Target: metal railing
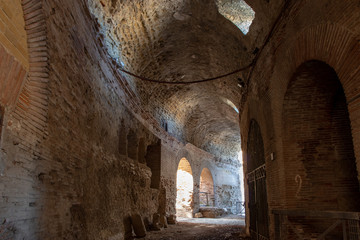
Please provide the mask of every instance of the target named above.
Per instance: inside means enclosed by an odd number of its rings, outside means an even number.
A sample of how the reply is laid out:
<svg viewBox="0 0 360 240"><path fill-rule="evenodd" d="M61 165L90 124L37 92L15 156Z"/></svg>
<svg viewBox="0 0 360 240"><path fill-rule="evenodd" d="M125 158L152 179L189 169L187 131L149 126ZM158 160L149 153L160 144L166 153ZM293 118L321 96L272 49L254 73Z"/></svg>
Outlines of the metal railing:
<svg viewBox="0 0 360 240"><path fill-rule="evenodd" d="M273 210L272 212L275 217L275 239L278 240L288 239L309 240L307 239L316 240L328 239L359 240L360 238L360 213L358 212L325 211L294 210Z"/></svg>

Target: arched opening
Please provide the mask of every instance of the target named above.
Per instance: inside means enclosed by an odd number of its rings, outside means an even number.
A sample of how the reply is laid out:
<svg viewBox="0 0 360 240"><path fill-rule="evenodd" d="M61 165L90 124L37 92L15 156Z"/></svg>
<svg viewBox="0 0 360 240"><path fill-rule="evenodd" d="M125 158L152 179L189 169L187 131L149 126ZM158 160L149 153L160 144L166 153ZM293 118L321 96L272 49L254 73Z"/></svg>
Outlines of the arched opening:
<svg viewBox="0 0 360 240"><path fill-rule="evenodd" d="M284 134L283 143L287 185L286 190L287 206L293 208L320 210L360 211L359 189L350 123L345 95L342 86L334 69L321 61L308 61L299 66L288 86L284 101L283 114Z"/></svg>
<svg viewBox="0 0 360 240"><path fill-rule="evenodd" d="M204 168L201 173L200 180L200 196L199 194L200 202L200 206L215 206L214 188L214 184L212 175L209 169L208 168Z"/></svg>
<svg viewBox="0 0 360 240"><path fill-rule="evenodd" d="M251 7L243 0L234 1L224 0L217 0L216 2L217 4L219 13L232 22L241 30L244 35L246 35L249 31L251 25L255 17L255 13Z"/></svg>
<svg viewBox="0 0 360 240"><path fill-rule="evenodd" d="M193 202L193 179L192 172L190 164L186 158L182 158L179 163L177 173L177 181L176 185L177 189L176 208L176 214L179 218L180 217L192 218Z"/></svg>
<svg viewBox="0 0 360 240"><path fill-rule="evenodd" d="M267 240L269 237L269 230L268 225L269 221L267 196L266 177L265 159L264 148L263 140L260 128L258 124L255 120L251 120L250 127L248 136L247 153L247 174L249 194L250 225L250 231L252 239L266 238Z"/></svg>

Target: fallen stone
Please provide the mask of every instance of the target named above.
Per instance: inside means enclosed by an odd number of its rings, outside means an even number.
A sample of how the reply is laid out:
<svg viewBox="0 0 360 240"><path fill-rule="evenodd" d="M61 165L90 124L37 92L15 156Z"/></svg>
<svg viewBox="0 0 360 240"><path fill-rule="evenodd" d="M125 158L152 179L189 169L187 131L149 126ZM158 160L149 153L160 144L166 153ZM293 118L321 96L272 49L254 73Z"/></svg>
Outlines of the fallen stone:
<svg viewBox="0 0 360 240"><path fill-rule="evenodd" d="M204 218L215 218L220 217L226 214L226 212L223 208L209 207L203 207L199 209L199 212L201 212Z"/></svg>
<svg viewBox="0 0 360 240"><path fill-rule="evenodd" d="M153 219L152 230L158 231L161 230L162 226L160 219L160 214L156 213L153 214Z"/></svg>
<svg viewBox="0 0 360 240"><path fill-rule="evenodd" d="M194 218L202 218L203 216L204 215L200 212L194 214Z"/></svg>
<svg viewBox="0 0 360 240"><path fill-rule="evenodd" d="M130 216L123 218L124 231L124 235L125 239L132 239L132 227L131 218Z"/></svg>
<svg viewBox="0 0 360 240"><path fill-rule="evenodd" d="M151 220L150 222L149 218L145 217L143 221L144 221L144 223L146 231L150 231L151 229L151 225L152 227Z"/></svg>
<svg viewBox="0 0 360 240"><path fill-rule="evenodd" d="M133 214L132 216L131 214L131 219L132 225L134 232L137 237L145 237L146 235L146 231L145 226L141 217L139 214Z"/></svg>
<svg viewBox="0 0 360 240"><path fill-rule="evenodd" d="M168 227L167 219L165 215L161 214L160 217L160 222L163 227L166 228Z"/></svg>

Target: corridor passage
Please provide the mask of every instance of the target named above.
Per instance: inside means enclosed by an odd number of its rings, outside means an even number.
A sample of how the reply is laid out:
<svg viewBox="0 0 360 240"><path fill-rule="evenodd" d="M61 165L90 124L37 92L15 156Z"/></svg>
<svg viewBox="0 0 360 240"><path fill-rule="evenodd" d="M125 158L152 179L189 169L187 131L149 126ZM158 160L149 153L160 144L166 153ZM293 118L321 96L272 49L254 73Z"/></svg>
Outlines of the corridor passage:
<svg viewBox="0 0 360 240"><path fill-rule="evenodd" d="M175 225L170 225L166 228L161 231L152 231L148 232L146 237L140 239L149 240L216 240L235 240L250 239L245 237L244 231L245 223L245 219L237 215L229 215L224 217L218 218L178 218L178 223Z"/></svg>

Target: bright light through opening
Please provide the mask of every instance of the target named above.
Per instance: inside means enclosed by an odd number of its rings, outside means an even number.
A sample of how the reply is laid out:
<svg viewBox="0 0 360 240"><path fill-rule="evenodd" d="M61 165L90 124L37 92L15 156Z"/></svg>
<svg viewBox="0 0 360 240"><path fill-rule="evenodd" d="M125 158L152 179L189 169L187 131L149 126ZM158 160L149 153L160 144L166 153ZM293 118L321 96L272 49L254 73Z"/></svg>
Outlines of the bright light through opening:
<svg viewBox="0 0 360 240"><path fill-rule="evenodd" d="M177 185L176 183L177 188L176 209L177 214L175 214L179 217L183 217L192 218L192 210L193 188L193 178L190 163L184 158L183 157L180 161L179 166L177 172Z"/></svg>
<svg viewBox="0 0 360 240"><path fill-rule="evenodd" d="M239 114L239 110L238 109L233 102L226 98L221 97L222 101L231 107Z"/></svg>
<svg viewBox="0 0 360 240"><path fill-rule="evenodd" d="M247 3L243 0L217 0L217 4L220 15L221 14L226 18L232 22L245 34L247 34L254 18L255 18L255 13L250 6L246 4Z"/></svg>

